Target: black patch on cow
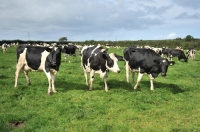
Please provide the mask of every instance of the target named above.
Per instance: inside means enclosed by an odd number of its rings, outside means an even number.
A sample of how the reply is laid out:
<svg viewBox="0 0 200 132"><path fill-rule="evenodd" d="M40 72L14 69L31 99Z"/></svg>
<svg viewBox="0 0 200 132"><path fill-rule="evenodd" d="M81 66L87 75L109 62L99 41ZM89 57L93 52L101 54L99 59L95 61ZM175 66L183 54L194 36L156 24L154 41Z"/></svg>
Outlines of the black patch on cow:
<svg viewBox="0 0 200 132"><path fill-rule="evenodd" d="M106 59L106 55L104 53L100 52L98 54L96 53L92 54L90 58L89 57L90 68L96 71L101 69L104 73L106 70L106 65L105 67Z"/></svg>
<svg viewBox="0 0 200 132"><path fill-rule="evenodd" d="M114 61L111 59L109 55L105 54L105 55L107 62L107 66L111 68L112 67L114 66Z"/></svg>
<svg viewBox="0 0 200 132"><path fill-rule="evenodd" d="M41 63L42 52L43 52L47 49L44 47L35 47L29 46L31 47L27 47L26 58L26 59L28 66L35 70L39 70L38 69Z"/></svg>
<svg viewBox="0 0 200 132"><path fill-rule="evenodd" d="M64 49L63 47L62 52L70 55L75 54L76 50L77 49L79 49L74 45L66 45L68 46L64 46Z"/></svg>
<svg viewBox="0 0 200 132"><path fill-rule="evenodd" d="M54 70L59 71L59 67L61 63L61 50L59 47L55 50L53 49L47 57L45 63L45 71L48 72L51 70L49 69L56 69Z"/></svg>

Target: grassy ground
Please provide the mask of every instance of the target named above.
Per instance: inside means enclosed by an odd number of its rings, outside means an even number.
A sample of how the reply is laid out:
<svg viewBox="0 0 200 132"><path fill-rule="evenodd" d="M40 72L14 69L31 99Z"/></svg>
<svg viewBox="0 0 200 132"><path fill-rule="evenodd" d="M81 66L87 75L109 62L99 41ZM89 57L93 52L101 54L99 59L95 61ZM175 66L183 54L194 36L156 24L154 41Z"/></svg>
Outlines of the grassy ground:
<svg viewBox="0 0 200 132"><path fill-rule="evenodd" d="M200 73L199 69L200 61L200 52L197 52L196 61L183 62L179 62L175 59L176 63L174 66L170 66L166 78L157 77L154 84L155 90L150 92L150 84L148 76L144 76L139 86L138 90L133 90L134 84L126 83L124 62L118 62L122 73L116 74L111 72L109 73L108 82L109 92L105 92L103 80L102 81L96 73L95 78L93 91L89 91L89 87L85 85L85 79L83 73L82 67L80 67L80 56L77 62L71 61L72 63L64 62L64 58L62 55L62 63L55 82L57 93L50 96L47 95L48 84L47 79L44 73L30 72L30 76L32 84L31 86L27 86L23 72L21 72L18 82L18 87L14 89L14 76L16 61L15 47L9 48L7 53L0 52L0 120L0 131L3 132L11 131L20 132L35 131L40 132L49 131L53 132L64 131L83 131L88 132L105 131L135 131L144 132L151 131L155 132L188 131L200 131L200 102ZM123 47L119 50L113 49L109 49L109 52L115 52L122 56Z"/></svg>

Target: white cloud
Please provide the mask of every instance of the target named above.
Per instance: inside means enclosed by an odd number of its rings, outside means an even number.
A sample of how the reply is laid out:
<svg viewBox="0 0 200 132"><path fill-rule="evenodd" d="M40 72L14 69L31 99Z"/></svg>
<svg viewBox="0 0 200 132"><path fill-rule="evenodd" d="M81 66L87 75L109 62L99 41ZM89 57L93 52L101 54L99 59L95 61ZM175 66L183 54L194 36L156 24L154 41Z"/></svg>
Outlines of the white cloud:
<svg viewBox="0 0 200 132"><path fill-rule="evenodd" d="M168 39L174 39L178 37L179 36L175 33L173 32L171 33L164 38Z"/></svg>
<svg viewBox="0 0 200 132"><path fill-rule="evenodd" d="M161 39L169 39L176 38L178 33L184 36L177 36L179 37L185 37L188 33L199 38L200 35L197 26L200 22L200 8L194 4L199 0L193 0L189 2L190 7L186 8L187 0L179 1L171 0L167 1L167 0L162 1L158 0L144 0L140 1L126 0L104 0L100 1L88 0L61 0L57 1L49 0L40 0L28 1L24 0L16 1L1 0L0 9L0 30L0 40L4 39L18 39L27 40L27 32L29 31L34 39L39 40L57 40L61 37L66 36L70 42L75 40L82 41L94 39L95 40L115 40L115 36L121 34L121 29L123 32L121 39L125 38L129 40L152 39L160 38ZM172 33L167 36L166 35L171 31L177 32L176 33ZM125 35L127 31L129 35ZM195 9L192 8L194 5ZM184 19L180 18L184 17Z"/></svg>

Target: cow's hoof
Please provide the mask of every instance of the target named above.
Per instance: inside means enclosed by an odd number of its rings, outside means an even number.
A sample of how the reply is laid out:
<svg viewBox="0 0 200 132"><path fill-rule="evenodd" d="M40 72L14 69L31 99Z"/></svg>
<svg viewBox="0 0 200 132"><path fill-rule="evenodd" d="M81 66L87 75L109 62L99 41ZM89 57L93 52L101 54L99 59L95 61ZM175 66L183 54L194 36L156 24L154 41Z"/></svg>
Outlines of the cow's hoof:
<svg viewBox="0 0 200 132"><path fill-rule="evenodd" d="M50 96L51 94L51 92L46 93Z"/></svg>
<svg viewBox="0 0 200 132"><path fill-rule="evenodd" d="M53 93L57 93L57 91L53 91Z"/></svg>

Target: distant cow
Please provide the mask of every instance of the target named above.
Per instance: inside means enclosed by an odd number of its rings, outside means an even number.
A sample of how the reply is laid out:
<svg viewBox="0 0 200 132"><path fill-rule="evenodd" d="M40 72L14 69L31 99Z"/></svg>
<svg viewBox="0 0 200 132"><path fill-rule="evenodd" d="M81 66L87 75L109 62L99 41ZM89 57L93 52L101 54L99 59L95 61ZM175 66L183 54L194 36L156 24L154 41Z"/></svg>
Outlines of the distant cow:
<svg viewBox="0 0 200 132"><path fill-rule="evenodd" d="M185 62L187 62L188 58L187 59L183 51L178 49L171 49L170 51L169 49L169 54L168 55L171 61L172 59L172 58L177 56L178 57L178 61L181 61L179 60L184 59Z"/></svg>
<svg viewBox="0 0 200 132"><path fill-rule="evenodd" d="M170 64L168 60L163 58L151 49L140 49L131 47L124 49L124 58L126 62L126 74L127 82L129 82L129 70L133 71L132 72L132 82L134 82L134 75L137 70L139 72L138 77L136 85L135 84L134 89L137 89L138 85L142 78L144 73L147 73L150 79L151 86L150 89L153 90L154 90L153 81L161 72L161 76L165 77L168 69L168 65Z"/></svg>
<svg viewBox="0 0 200 132"><path fill-rule="evenodd" d="M162 48L162 52L161 56L164 57L165 54L168 58L169 53L169 49L167 48Z"/></svg>
<svg viewBox="0 0 200 132"><path fill-rule="evenodd" d="M3 53L7 51L8 46L5 42L3 45L2 43L2 47Z"/></svg>
<svg viewBox="0 0 200 132"><path fill-rule="evenodd" d="M196 53L195 49L190 49L188 50L187 50L186 54L188 54L188 57L186 58L192 58L190 59L195 60Z"/></svg>
<svg viewBox="0 0 200 132"><path fill-rule="evenodd" d="M46 47L42 47L26 46L19 46L17 49L17 62L15 76L15 87L17 87L18 77L21 69L23 69L28 85L31 85L30 78L29 80L28 72L32 70L35 71L44 71L48 79L49 85L48 90L48 94L52 93L51 92L51 91L55 93L56 92L55 88L54 83L56 76L57 72L59 71L59 67L61 63L61 48L57 47L50 48Z"/></svg>
<svg viewBox="0 0 200 132"><path fill-rule="evenodd" d="M70 56L73 55L74 57L75 62L78 54L78 49L79 51L78 47L77 47L74 45L67 45L62 48L62 52L64 53L65 61L65 63L67 58L65 57L68 56L68 62L70 62Z"/></svg>
<svg viewBox="0 0 200 132"><path fill-rule="evenodd" d="M117 65L118 60L123 60L123 57L121 56L119 56L113 53L107 54L106 50L99 46L84 46L81 52L82 55L81 60L81 64L83 68L84 72L84 74L86 81L86 85L88 85L87 74L87 72L90 72L90 85L89 89L92 90L94 78L94 74L97 73L101 76L100 77L104 79L105 86L105 90L107 93L108 89L107 84L107 79L109 70L110 70L116 73L120 73L120 70L118 64Z"/></svg>

